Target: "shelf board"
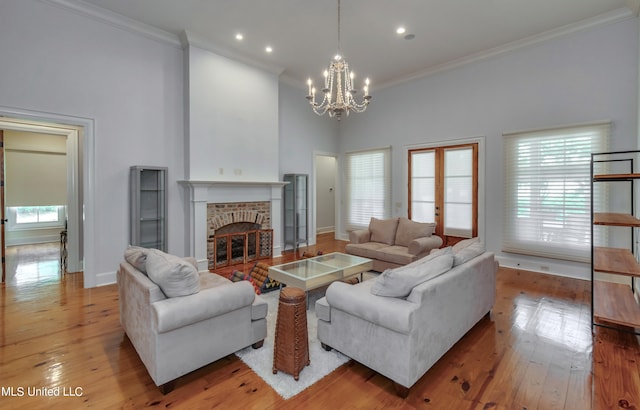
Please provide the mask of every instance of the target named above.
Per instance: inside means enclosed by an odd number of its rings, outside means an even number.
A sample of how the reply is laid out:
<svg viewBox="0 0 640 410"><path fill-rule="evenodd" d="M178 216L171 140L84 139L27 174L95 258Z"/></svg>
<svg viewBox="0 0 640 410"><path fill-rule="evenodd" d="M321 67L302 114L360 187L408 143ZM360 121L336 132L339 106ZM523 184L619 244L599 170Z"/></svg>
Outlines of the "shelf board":
<svg viewBox="0 0 640 410"><path fill-rule="evenodd" d="M594 314L594 319L599 322L604 322L634 328L640 328L640 306L635 300L630 286L622 284L603 281L595 280L593 284L593 296L594 304L593 308Z"/></svg>
<svg viewBox="0 0 640 410"><path fill-rule="evenodd" d="M640 179L640 173L626 173L624 174L606 174L594 175L593 178L594 181L627 181L635 179Z"/></svg>
<svg viewBox="0 0 640 410"><path fill-rule="evenodd" d="M594 247L594 270L600 272L630 276L640 276L640 267L631 251L627 249L602 247Z"/></svg>
<svg viewBox="0 0 640 410"><path fill-rule="evenodd" d="M630 214L618 213L594 213L594 224L597 225L620 226L629 227L640 227L640 220L634 216Z"/></svg>

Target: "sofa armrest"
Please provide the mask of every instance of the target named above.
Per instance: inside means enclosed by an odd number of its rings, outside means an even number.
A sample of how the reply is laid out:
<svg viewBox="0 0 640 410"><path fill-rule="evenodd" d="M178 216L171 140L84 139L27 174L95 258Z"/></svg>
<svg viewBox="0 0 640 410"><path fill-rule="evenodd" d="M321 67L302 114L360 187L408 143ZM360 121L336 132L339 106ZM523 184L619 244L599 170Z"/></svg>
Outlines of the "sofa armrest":
<svg viewBox="0 0 640 410"><path fill-rule="evenodd" d="M403 334L409 334L413 327L414 317L415 312L417 312L419 305L400 298L384 297L371 294L368 286L351 285L340 282L333 282L326 291L326 300L331 309L337 309L372 323Z"/></svg>
<svg viewBox="0 0 640 410"><path fill-rule="evenodd" d="M349 239L351 243L356 244L370 242L371 232L367 229L361 229L363 230L358 230L350 231L349 234Z"/></svg>
<svg viewBox="0 0 640 410"><path fill-rule="evenodd" d="M255 298L254 287L247 281L239 281L228 285L209 288L192 295L170 298L152 304L156 329L160 334L236 310L244 307L248 307L250 314L252 304Z"/></svg>
<svg viewBox="0 0 640 410"><path fill-rule="evenodd" d="M443 243L442 238L436 235L431 235L433 236L417 238L413 240L409 243L408 250L409 254L415 255L428 254L431 249L435 249L440 247Z"/></svg>

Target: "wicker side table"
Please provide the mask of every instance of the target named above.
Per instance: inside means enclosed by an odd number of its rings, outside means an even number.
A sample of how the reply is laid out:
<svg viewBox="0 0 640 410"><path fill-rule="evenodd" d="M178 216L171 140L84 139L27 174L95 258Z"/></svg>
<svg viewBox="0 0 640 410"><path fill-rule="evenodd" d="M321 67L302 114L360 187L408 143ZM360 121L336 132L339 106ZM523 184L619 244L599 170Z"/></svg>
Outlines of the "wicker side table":
<svg viewBox="0 0 640 410"><path fill-rule="evenodd" d="M275 333L273 364L273 373L276 374L279 370L293 375L295 380L298 381L300 371L306 366L310 364L308 341L306 309L306 293L301 289L293 287L286 287L281 290L279 302Z"/></svg>

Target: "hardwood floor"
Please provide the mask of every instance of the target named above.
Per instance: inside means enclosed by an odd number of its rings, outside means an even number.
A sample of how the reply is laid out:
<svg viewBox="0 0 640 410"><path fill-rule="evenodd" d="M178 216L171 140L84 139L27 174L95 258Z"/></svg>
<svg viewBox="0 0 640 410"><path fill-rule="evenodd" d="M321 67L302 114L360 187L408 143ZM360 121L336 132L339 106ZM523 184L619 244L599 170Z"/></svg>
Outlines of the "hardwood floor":
<svg viewBox="0 0 640 410"><path fill-rule="evenodd" d="M173 392L163 396L153 383L119 324L117 289L115 285L84 290L80 273L68 274L58 281L6 284L1 288L0 333L0 408L142 408L146 407L276 409L323 408L527 409L640 409L640 349L637 336L597 327L592 334L590 318L590 285L585 281L501 268L498 274L498 297L491 315L480 322L413 386L406 400L395 397L392 381L357 363L349 362L295 397L285 401L233 354L179 379ZM345 244L323 236L309 252L342 250ZM294 259L298 256L290 252L270 263L278 263ZM248 272L250 267L228 268L224 275L239 268Z"/></svg>

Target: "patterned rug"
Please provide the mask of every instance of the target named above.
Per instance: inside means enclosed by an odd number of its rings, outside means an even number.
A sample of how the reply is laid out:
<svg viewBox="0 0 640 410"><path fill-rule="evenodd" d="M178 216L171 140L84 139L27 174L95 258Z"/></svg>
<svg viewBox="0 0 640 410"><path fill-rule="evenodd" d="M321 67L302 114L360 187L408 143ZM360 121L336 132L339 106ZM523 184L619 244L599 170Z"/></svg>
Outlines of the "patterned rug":
<svg viewBox="0 0 640 410"><path fill-rule="evenodd" d="M261 349L255 349L249 347L235 353L236 355L264 380L281 396L285 399L291 398L324 377L349 360L349 358L334 350L328 352L323 349L317 337L317 319L315 313L315 301L323 297L325 289L319 289L309 293L309 308L307 312L307 319L310 361L310 365L303 368L299 376L299 380L295 381L292 375L280 371L276 374L272 373L274 337L280 290L274 291L259 296L268 302L267 329L267 336Z"/></svg>

